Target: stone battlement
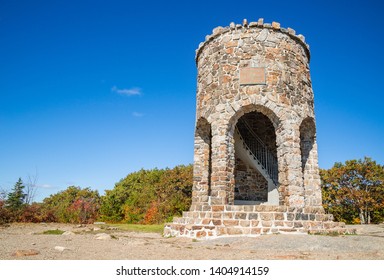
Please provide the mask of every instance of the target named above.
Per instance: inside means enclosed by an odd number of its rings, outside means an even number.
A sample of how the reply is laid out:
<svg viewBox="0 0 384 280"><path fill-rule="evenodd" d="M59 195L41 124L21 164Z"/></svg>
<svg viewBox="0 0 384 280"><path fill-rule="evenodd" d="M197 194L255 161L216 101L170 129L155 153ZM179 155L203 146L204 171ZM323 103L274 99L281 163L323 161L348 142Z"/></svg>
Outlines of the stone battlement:
<svg viewBox="0 0 384 280"><path fill-rule="evenodd" d="M303 47L308 57L308 61L310 58L310 54L309 45L305 41L305 37L301 34L296 35L296 31L290 27L286 28L281 27L279 22L265 23L263 18L259 18L258 22L252 22L248 23L247 19L244 19L242 24L236 24L233 22L230 23L230 26L224 27L220 26L213 29L211 34L205 36L205 41L200 43L196 52L195 59L197 64L199 57L202 50L208 42L209 42L223 34L230 32L232 30L245 30L255 28L261 28L270 29L274 31L280 32L289 36Z"/></svg>

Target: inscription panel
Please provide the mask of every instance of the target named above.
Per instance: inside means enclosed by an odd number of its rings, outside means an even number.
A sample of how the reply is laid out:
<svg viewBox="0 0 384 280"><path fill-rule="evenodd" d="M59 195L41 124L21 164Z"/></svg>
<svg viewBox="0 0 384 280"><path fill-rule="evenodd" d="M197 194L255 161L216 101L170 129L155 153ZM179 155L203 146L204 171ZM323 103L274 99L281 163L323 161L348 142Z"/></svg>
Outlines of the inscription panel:
<svg viewBox="0 0 384 280"><path fill-rule="evenodd" d="M266 84L266 80L265 69L264 67L250 67L248 68L244 68L240 69L240 85L251 85Z"/></svg>

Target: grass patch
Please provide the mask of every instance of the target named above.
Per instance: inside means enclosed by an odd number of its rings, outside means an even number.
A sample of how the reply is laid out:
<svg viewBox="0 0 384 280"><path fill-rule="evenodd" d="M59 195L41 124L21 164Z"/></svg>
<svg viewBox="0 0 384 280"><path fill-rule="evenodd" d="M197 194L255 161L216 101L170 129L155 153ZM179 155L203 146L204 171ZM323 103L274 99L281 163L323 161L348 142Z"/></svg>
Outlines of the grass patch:
<svg viewBox="0 0 384 280"><path fill-rule="evenodd" d="M107 227L115 227L119 229L120 230L137 232L152 233L163 233L164 228L164 224L154 225L131 224L107 224Z"/></svg>
<svg viewBox="0 0 384 280"><path fill-rule="evenodd" d="M64 231L57 229L53 230L48 230L43 232L42 234L53 235L61 235L65 232Z"/></svg>

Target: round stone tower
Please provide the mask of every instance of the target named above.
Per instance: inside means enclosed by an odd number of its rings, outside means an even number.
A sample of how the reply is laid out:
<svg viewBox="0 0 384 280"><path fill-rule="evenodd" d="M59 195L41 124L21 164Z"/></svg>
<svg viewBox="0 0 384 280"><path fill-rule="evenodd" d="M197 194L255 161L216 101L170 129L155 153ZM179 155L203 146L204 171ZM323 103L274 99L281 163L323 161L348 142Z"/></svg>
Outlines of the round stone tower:
<svg viewBox="0 0 384 280"><path fill-rule="evenodd" d="M245 19L242 26L233 24L226 28L219 27L214 29L212 35L206 37L206 41L200 44L196 54L198 73L194 170L194 183L193 204L261 204L284 205L298 207L321 205L320 179L318 166L314 112L314 98L311 83L309 67L310 53L302 35L296 35L293 29L281 28L279 23L265 24L261 18L258 22L247 23Z"/></svg>
<svg viewBox="0 0 384 280"><path fill-rule="evenodd" d="M304 37L295 33L292 28L282 28L278 22L268 24L260 20L248 23L245 19L242 24L231 23L229 27L217 27L196 50L196 62L198 71L197 84L196 124L194 150L194 182L190 212L184 212L183 218L175 218L173 223L166 226L165 235L181 235L197 238L212 236L239 234L249 235L274 232L300 232L328 230L333 227L340 231L340 224L332 222L333 216L324 214L322 203L317 151L314 109L314 97L312 89L309 69L310 53Z"/></svg>

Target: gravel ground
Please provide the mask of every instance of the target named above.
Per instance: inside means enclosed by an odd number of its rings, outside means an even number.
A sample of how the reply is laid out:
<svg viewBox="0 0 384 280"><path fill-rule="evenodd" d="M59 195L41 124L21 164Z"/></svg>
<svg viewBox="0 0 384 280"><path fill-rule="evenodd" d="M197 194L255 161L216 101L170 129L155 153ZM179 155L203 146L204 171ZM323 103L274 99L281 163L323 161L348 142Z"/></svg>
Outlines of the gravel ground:
<svg viewBox="0 0 384 280"><path fill-rule="evenodd" d="M229 237L198 241L185 238L165 238L156 233L138 233L119 230L115 228L109 229L100 229L98 225L89 225L85 226L62 224L13 224L7 227L0 227L0 260L30 259L41 260L114 260L133 259L138 260L183 259L231 259L235 260L246 259L321 259L326 260L341 259L348 260L355 259L360 260L369 259L384 260L384 224L376 225L363 225L353 226L357 231L357 235L337 236L329 236L286 234L267 235L256 237ZM41 234L45 231L56 229L68 232L63 235L53 235Z"/></svg>

